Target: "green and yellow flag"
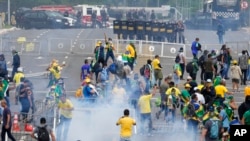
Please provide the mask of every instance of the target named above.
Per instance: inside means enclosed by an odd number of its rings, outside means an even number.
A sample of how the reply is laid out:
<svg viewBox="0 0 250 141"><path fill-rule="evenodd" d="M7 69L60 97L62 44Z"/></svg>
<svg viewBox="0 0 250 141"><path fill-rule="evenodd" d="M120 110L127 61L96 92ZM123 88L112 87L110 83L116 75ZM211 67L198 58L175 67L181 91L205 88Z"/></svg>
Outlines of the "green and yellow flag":
<svg viewBox="0 0 250 141"><path fill-rule="evenodd" d="M6 95L7 90L9 86L9 82L7 80L3 80L2 83L2 85L0 87L0 100L2 100Z"/></svg>

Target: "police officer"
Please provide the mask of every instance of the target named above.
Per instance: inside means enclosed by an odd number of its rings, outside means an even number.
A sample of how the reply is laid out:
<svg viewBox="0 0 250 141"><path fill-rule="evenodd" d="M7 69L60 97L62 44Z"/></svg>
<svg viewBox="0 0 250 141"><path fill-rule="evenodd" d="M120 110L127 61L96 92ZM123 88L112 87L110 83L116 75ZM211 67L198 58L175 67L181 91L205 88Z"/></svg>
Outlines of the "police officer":
<svg viewBox="0 0 250 141"><path fill-rule="evenodd" d="M94 28L96 28L96 22L97 18L96 11L93 11L92 16L91 14L92 26Z"/></svg>
<svg viewBox="0 0 250 141"><path fill-rule="evenodd" d="M135 32L135 21L131 20L130 21L129 20L127 24L128 30L129 41L130 40L134 40Z"/></svg>
<svg viewBox="0 0 250 141"><path fill-rule="evenodd" d="M224 44L223 37L224 33L225 35L225 30L223 25L222 25L220 21L217 27L217 33L219 41L219 44Z"/></svg>
<svg viewBox="0 0 250 141"><path fill-rule="evenodd" d="M107 14L104 8L103 10L102 8L101 12L102 24L104 28L106 28L107 16Z"/></svg>
<svg viewBox="0 0 250 141"><path fill-rule="evenodd" d="M136 21L136 39L139 40L145 40L145 22L143 21Z"/></svg>
<svg viewBox="0 0 250 141"><path fill-rule="evenodd" d="M155 21L156 20L156 16L154 12L154 10L151 11L150 19L151 21Z"/></svg>
<svg viewBox="0 0 250 141"><path fill-rule="evenodd" d="M177 43L177 39L178 27L178 23L176 22L171 23L173 24L174 31L172 37L173 35L173 42L176 43Z"/></svg>
<svg viewBox="0 0 250 141"><path fill-rule="evenodd" d="M179 21L177 25L177 29L178 33L179 43L181 43L185 44L185 40L184 31L185 28L183 22L181 21Z"/></svg>
<svg viewBox="0 0 250 141"><path fill-rule="evenodd" d="M128 32L128 30L127 21L121 21L121 31L123 40L127 40Z"/></svg>
<svg viewBox="0 0 250 141"><path fill-rule="evenodd" d="M172 23L170 22L168 22L166 26L166 35L168 42L173 42L172 36L174 31L174 28Z"/></svg>
<svg viewBox="0 0 250 141"><path fill-rule="evenodd" d="M147 35L147 39L148 41L152 41L152 22L150 21L146 21L145 24L145 31L146 33L145 34Z"/></svg>

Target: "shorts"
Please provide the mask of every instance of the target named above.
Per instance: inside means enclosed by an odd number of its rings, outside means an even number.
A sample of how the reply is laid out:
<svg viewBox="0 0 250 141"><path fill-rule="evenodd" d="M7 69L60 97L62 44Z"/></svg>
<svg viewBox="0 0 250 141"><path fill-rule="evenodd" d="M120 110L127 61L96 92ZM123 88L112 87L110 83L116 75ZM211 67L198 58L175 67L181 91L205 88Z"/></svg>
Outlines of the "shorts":
<svg viewBox="0 0 250 141"><path fill-rule="evenodd" d="M240 80L235 78L232 78L232 82L235 83L239 84Z"/></svg>
<svg viewBox="0 0 250 141"><path fill-rule="evenodd" d="M155 80L162 79L163 79L163 75L161 70L159 69L155 69L154 72Z"/></svg>
<svg viewBox="0 0 250 141"><path fill-rule="evenodd" d="M180 83L180 78L175 72L173 75L173 79L176 86L177 85Z"/></svg>

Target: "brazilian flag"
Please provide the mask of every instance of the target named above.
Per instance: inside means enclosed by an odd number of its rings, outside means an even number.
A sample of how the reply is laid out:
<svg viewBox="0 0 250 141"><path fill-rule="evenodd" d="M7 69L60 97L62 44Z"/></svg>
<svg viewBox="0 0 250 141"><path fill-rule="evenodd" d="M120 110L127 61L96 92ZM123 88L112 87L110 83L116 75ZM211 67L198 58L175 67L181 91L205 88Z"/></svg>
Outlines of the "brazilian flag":
<svg viewBox="0 0 250 141"><path fill-rule="evenodd" d="M2 86L0 86L0 100L2 100L6 95L7 90L9 86L9 82L7 80L3 80L2 82Z"/></svg>
<svg viewBox="0 0 250 141"><path fill-rule="evenodd" d="M214 80L213 84L214 83L213 85L214 87L220 84L221 80L221 77L219 76L217 76Z"/></svg>
<svg viewBox="0 0 250 141"><path fill-rule="evenodd" d="M129 58L128 54L122 54L122 61L125 63L127 63L129 59Z"/></svg>
<svg viewBox="0 0 250 141"><path fill-rule="evenodd" d="M197 118L200 119L204 116L205 112L204 108L201 104L199 107L200 108L195 111L196 115ZM187 117L187 115L188 107L189 103L185 104L184 105L184 106L181 112L183 116L183 117Z"/></svg>
<svg viewBox="0 0 250 141"><path fill-rule="evenodd" d="M158 97L155 102L156 107L160 107L161 103L161 99L162 98Z"/></svg>

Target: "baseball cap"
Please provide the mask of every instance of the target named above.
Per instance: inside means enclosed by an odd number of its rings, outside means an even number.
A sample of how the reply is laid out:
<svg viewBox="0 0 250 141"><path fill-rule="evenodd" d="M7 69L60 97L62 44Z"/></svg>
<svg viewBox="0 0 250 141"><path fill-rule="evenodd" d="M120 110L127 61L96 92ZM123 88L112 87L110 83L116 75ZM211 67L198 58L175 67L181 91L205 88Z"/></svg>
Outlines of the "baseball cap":
<svg viewBox="0 0 250 141"><path fill-rule="evenodd" d="M187 76L187 80L191 80L193 78L191 76Z"/></svg>
<svg viewBox="0 0 250 141"><path fill-rule="evenodd" d="M191 85L187 83L186 85L185 83L185 88L191 88Z"/></svg>
<svg viewBox="0 0 250 141"><path fill-rule="evenodd" d="M40 124L45 124L46 122L46 120L43 116L40 120Z"/></svg>
<svg viewBox="0 0 250 141"><path fill-rule="evenodd" d="M211 83L213 81L211 79L207 79L207 81L205 82Z"/></svg>
<svg viewBox="0 0 250 141"><path fill-rule="evenodd" d="M183 48L182 46L179 50L179 52L183 52Z"/></svg>
<svg viewBox="0 0 250 141"><path fill-rule="evenodd" d="M200 90L198 87L194 87L194 89L195 91Z"/></svg>

